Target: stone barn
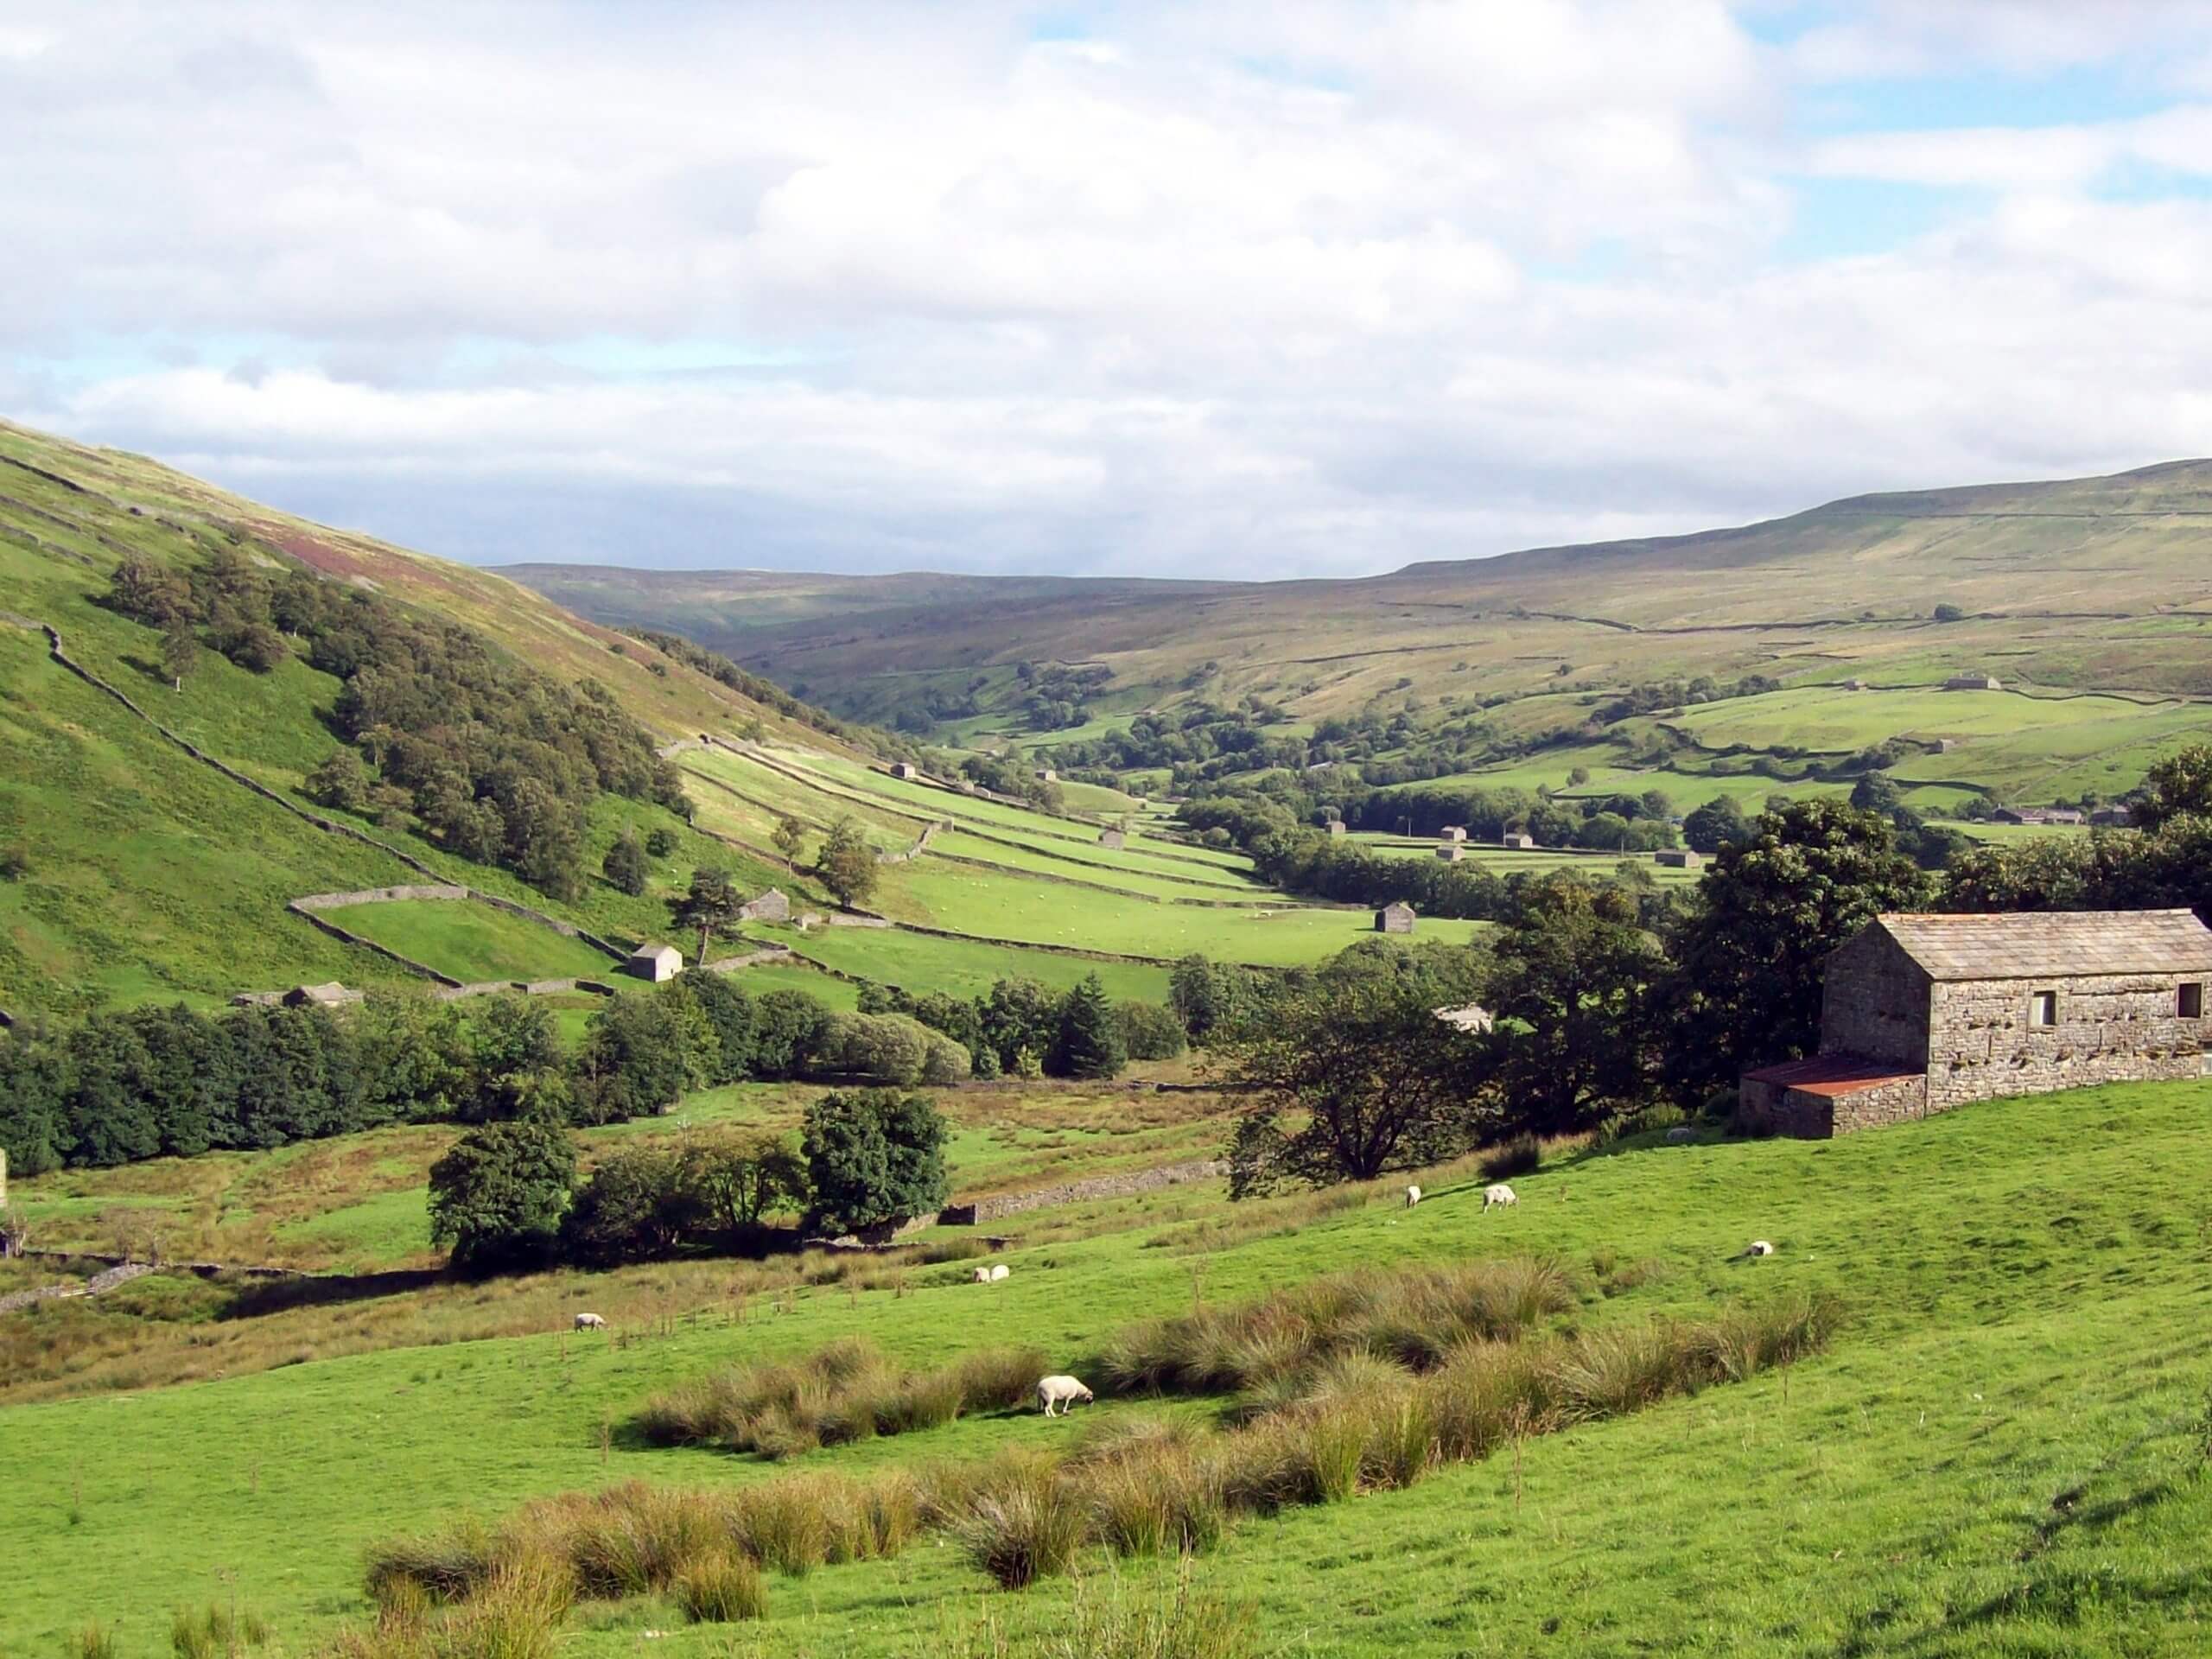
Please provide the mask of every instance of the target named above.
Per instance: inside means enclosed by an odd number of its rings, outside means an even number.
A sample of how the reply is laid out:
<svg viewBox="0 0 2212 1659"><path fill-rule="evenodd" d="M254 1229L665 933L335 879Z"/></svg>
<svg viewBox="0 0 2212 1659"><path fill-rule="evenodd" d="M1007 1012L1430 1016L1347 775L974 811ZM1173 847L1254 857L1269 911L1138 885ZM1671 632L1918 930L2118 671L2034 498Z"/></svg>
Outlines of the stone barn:
<svg viewBox="0 0 2212 1659"><path fill-rule="evenodd" d="M1391 903L1375 912L1375 930L1386 934L1409 935L1414 931L1415 912L1410 906L1400 901Z"/></svg>
<svg viewBox="0 0 2212 1659"><path fill-rule="evenodd" d="M1654 853L1655 862L1660 867L1691 870L1701 869L1706 861L1705 856L1693 850L1675 849L1664 849Z"/></svg>
<svg viewBox="0 0 2212 1659"><path fill-rule="evenodd" d="M671 980L682 971L682 957L677 950L670 945L645 944L639 946L625 962L625 972L656 983Z"/></svg>
<svg viewBox="0 0 2212 1659"><path fill-rule="evenodd" d="M1326 834L1332 837L1343 836L1348 833L1346 824L1340 819L1334 819L1327 822L1325 827Z"/></svg>
<svg viewBox="0 0 2212 1659"><path fill-rule="evenodd" d="M2212 933L2188 910L1976 916L1887 915L1878 918L1827 958L1820 1054L1745 1074L1739 1097L1745 1117L1786 1135L1818 1138L1928 1116L1968 1102L2123 1081L2178 1080L2207 1075L2206 985L2212 981Z"/></svg>
<svg viewBox="0 0 2212 1659"><path fill-rule="evenodd" d="M1102 831L1097 839L1097 843L1101 848L1111 850L1122 849L1126 844L1126 833L1118 828L1109 828Z"/></svg>
<svg viewBox="0 0 2212 1659"><path fill-rule="evenodd" d="M893 778L903 780L918 780L922 776L919 768L913 764L903 761L893 764L890 769Z"/></svg>
<svg viewBox="0 0 2212 1659"><path fill-rule="evenodd" d="M1439 830L1439 840L1446 842L1464 843L1468 840L1468 831L1462 826L1445 826Z"/></svg>
<svg viewBox="0 0 2212 1659"><path fill-rule="evenodd" d="M1054 768L1037 768L1033 774L1036 780L1046 783L1058 783L1057 772Z"/></svg>
<svg viewBox="0 0 2212 1659"><path fill-rule="evenodd" d="M739 919L768 922L784 922L791 919L791 907L789 898L778 889L769 888L741 907L738 912Z"/></svg>
<svg viewBox="0 0 2212 1659"><path fill-rule="evenodd" d="M1435 855L1443 861L1457 863L1463 859L1465 849L1460 844L1454 842L1443 842L1435 849Z"/></svg>
<svg viewBox="0 0 2212 1659"><path fill-rule="evenodd" d="M1534 850L1537 845L1532 836L1525 833L1514 832L1503 835L1500 839L1500 847L1512 850Z"/></svg>

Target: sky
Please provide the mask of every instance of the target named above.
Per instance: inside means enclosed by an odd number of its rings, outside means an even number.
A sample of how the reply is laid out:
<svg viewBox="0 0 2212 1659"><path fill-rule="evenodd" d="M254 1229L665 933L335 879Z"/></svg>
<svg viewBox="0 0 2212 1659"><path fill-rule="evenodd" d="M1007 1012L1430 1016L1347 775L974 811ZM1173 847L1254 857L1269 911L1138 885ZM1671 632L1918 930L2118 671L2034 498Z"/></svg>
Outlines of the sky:
<svg viewBox="0 0 2212 1659"><path fill-rule="evenodd" d="M0 417L140 451L296 512L479 563L541 559L659 566L1274 577L1363 575L1423 560L1745 522L1865 491L2094 474L2212 452L2212 4L2145 0L1220 0L1220 3L0 3Z"/></svg>

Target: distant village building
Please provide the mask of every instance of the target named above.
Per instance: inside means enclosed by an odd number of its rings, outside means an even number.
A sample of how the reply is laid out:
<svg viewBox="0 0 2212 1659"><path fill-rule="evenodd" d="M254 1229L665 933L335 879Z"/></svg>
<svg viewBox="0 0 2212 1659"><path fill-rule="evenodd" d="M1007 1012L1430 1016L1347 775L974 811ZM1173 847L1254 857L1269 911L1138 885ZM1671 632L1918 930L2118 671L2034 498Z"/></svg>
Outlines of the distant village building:
<svg viewBox="0 0 2212 1659"><path fill-rule="evenodd" d="M1745 1073L1738 1098L1746 1120L1786 1135L1815 1139L1925 1116L1968 1102L2116 1082L2177 1080L2207 1075L2206 985L2212 981L2212 931L2187 909L1983 916L1882 915L1827 958L1820 1052L1814 1057Z"/></svg>
<svg viewBox="0 0 2212 1659"><path fill-rule="evenodd" d="M1104 849L1121 850L1126 846L1126 836L1124 831L1117 828L1108 828L1101 832L1096 843Z"/></svg>
<svg viewBox="0 0 2212 1659"><path fill-rule="evenodd" d="M922 775L919 768L912 763L901 761L894 763L890 769L893 778L903 780L918 780Z"/></svg>
<svg viewBox="0 0 2212 1659"><path fill-rule="evenodd" d="M2070 809L1999 808L1991 814L1992 822L2016 825L2080 825L2085 822L2085 815L2079 810Z"/></svg>
<svg viewBox="0 0 2212 1659"><path fill-rule="evenodd" d="M738 912L739 919L770 922L785 922L790 919L791 913L791 899L779 890L770 888L741 907Z"/></svg>
<svg viewBox="0 0 2212 1659"><path fill-rule="evenodd" d="M1440 840L1450 842L1465 842L1468 838L1468 831L1462 826L1445 826L1439 832Z"/></svg>
<svg viewBox="0 0 2212 1659"><path fill-rule="evenodd" d="M1501 836L1500 846L1504 849L1516 850L1534 850L1536 847L1536 843L1532 836L1525 833L1512 832Z"/></svg>
<svg viewBox="0 0 2212 1659"><path fill-rule="evenodd" d="M1331 819L1325 825L1326 834L1333 838L1344 836L1348 833L1346 825L1342 819Z"/></svg>
<svg viewBox="0 0 2212 1659"><path fill-rule="evenodd" d="M1654 854L1655 863L1661 867L1689 870L1700 869L1706 861L1704 855L1694 850L1677 849L1662 849Z"/></svg>
<svg viewBox="0 0 2212 1659"><path fill-rule="evenodd" d="M1384 934L1409 935L1414 931L1415 912L1410 906L1397 900L1380 909L1375 913L1375 930Z"/></svg>
<svg viewBox="0 0 2212 1659"><path fill-rule="evenodd" d="M2088 821L2093 827L2125 827L2132 824L2133 816L2129 809L2123 806L2099 808L2089 815Z"/></svg>
<svg viewBox="0 0 2212 1659"><path fill-rule="evenodd" d="M1058 783L1057 772L1052 767L1037 768L1034 774L1036 780L1046 783Z"/></svg>
<svg viewBox="0 0 2212 1659"><path fill-rule="evenodd" d="M1455 863L1463 861L1465 849L1461 843L1449 842L1440 844L1435 849L1435 855L1441 861Z"/></svg>
<svg viewBox="0 0 2212 1659"><path fill-rule="evenodd" d="M663 982L671 979L682 971L682 958L679 951L670 945L642 944L625 962L625 971L632 976L654 982Z"/></svg>
<svg viewBox="0 0 2212 1659"><path fill-rule="evenodd" d="M1999 691L2003 689L2001 682L1994 677L1979 673L1955 675L1946 680L1943 690L1950 690Z"/></svg>

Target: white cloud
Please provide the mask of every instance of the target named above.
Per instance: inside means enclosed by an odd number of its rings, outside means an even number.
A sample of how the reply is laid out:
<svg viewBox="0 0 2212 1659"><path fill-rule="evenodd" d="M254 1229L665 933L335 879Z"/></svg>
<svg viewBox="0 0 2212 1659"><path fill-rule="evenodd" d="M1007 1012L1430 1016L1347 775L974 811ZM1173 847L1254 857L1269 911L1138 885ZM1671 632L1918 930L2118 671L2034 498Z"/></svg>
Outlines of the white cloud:
<svg viewBox="0 0 2212 1659"><path fill-rule="evenodd" d="M2125 464L2212 447L2202 422L2212 220L2201 200L2096 203L2086 190L2120 166L2202 170L2212 112L2192 104L2123 122L1837 138L1802 150L1787 135L1808 79L1929 68L1987 11L1976 60L2027 67L2106 59L2115 48L2033 4L1900 6L1772 50L1709 0L1521 0L1512 6L1262 0L1114 9L1078 40L1048 38L1028 8L872 5L20 8L0 2L0 217L38 257L0 263L0 383L17 416L160 454L303 510L340 512L446 551L747 563L841 561L1211 574L1333 573L1787 510L1844 491ZM1996 203L1876 256L1778 264L1796 174L1995 191ZM2126 38L2196 38L2183 9L2143 4Z"/></svg>

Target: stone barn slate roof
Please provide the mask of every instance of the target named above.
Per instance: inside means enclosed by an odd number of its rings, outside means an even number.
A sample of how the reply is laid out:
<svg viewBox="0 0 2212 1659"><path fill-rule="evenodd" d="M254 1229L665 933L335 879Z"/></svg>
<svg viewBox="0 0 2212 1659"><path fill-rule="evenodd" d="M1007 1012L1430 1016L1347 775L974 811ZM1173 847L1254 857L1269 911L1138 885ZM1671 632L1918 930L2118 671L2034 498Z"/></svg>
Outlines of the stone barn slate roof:
<svg viewBox="0 0 2212 1659"><path fill-rule="evenodd" d="M1984 915L1887 914L1874 921L1932 980L1941 982L2212 971L2212 932L2188 909L2131 912L2090 912Z"/></svg>

